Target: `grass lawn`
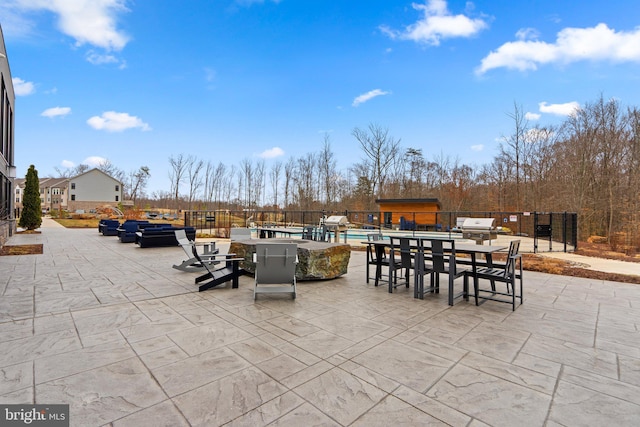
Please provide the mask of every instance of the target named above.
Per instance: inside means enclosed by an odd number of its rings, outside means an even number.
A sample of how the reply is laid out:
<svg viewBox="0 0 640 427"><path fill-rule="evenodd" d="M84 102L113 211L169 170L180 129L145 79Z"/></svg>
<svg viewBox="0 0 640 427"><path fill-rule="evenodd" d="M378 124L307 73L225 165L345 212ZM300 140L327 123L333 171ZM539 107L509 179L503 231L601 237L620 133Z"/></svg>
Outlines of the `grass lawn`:
<svg viewBox="0 0 640 427"><path fill-rule="evenodd" d="M99 220L100 219L95 218L91 219L53 219L57 222L67 228L98 228Z"/></svg>

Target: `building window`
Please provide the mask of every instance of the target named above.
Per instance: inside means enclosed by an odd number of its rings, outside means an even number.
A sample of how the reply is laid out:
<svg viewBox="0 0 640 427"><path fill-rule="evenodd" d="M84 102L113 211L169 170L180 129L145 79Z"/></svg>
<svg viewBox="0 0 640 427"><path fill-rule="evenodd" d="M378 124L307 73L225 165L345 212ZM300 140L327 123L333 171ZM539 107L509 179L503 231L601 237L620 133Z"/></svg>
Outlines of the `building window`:
<svg viewBox="0 0 640 427"><path fill-rule="evenodd" d="M75 195L71 195L71 200L74 201L75 201Z"/></svg>
<svg viewBox="0 0 640 427"><path fill-rule="evenodd" d="M16 197L16 203L20 203L20 198L18 197Z"/></svg>
<svg viewBox="0 0 640 427"><path fill-rule="evenodd" d="M71 183L71 189L76 189L75 183Z"/></svg>
<svg viewBox="0 0 640 427"><path fill-rule="evenodd" d="M115 185L115 190L116 192L120 191L119 186L120 185Z"/></svg>
<svg viewBox="0 0 640 427"><path fill-rule="evenodd" d="M119 196L116 195L115 197L115 201L118 202L119 200Z"/></svg>

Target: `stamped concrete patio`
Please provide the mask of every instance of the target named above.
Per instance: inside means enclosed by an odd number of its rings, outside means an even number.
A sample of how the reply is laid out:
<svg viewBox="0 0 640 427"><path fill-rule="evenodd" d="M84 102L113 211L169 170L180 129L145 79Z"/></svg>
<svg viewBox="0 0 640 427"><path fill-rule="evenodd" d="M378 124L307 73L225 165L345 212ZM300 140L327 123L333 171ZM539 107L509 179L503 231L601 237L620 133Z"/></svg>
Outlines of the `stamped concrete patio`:
<svg viewBox="0 0 640 427"><path fill-rule="evenodd" d="M365 284L365 252L353 252L347 275L331 281L298 283L298 299L277 296L253 299L251 276L241 278L240 289L216 289L198 294L193 275L170 268L185 257L181 248L142 248L99 235L97 231L43 227L41 235L14 235L8 244L44 243L44 255L0 256L0 403L69 403L72 426L237 426L284 425L388 426L392 425L517 426L602 425L631 426L640 425L640 286L525 272L525 304L512 313L509 305L490 302L478 307L464 300L449 308L446 292L415 301L411 288L389 294L385 288Z"/></svg>

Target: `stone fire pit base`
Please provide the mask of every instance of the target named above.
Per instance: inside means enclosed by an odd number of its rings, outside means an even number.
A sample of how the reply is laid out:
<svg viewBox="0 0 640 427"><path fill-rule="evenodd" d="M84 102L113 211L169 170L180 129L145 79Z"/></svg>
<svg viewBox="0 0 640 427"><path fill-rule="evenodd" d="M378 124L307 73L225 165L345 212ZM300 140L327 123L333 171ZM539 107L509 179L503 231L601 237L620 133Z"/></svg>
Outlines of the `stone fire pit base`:
<svg viewBox="0 0 640 427"><path fill-rule="evenodd" d="M347 273L347 268L350 258L351 248L349 244L323 242L295 239L248 239L231 242L229 252L236 254L236 257L245 258L241 263L241 267L251 274L255 274L255 265L253 258L256 243L262 242L267 243L297 243L298 264L296 268L296 277L298 281L330 279L336 278Z"/></svg>

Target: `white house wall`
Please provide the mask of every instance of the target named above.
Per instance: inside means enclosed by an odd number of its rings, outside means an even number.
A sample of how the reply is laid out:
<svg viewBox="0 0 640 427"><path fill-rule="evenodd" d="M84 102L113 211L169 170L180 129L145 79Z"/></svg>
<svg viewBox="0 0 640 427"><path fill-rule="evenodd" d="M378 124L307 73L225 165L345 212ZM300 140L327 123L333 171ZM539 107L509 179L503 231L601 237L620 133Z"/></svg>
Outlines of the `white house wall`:
<svg viewBox="0 0 640 427"><path fill-rule="evenodd" d="M115 205L122 201L122 188L121 183L100 171L96 169L75 177L70 180L69 189L69 204L73 201L94 202L92 201L109 203Z"/></svg>

